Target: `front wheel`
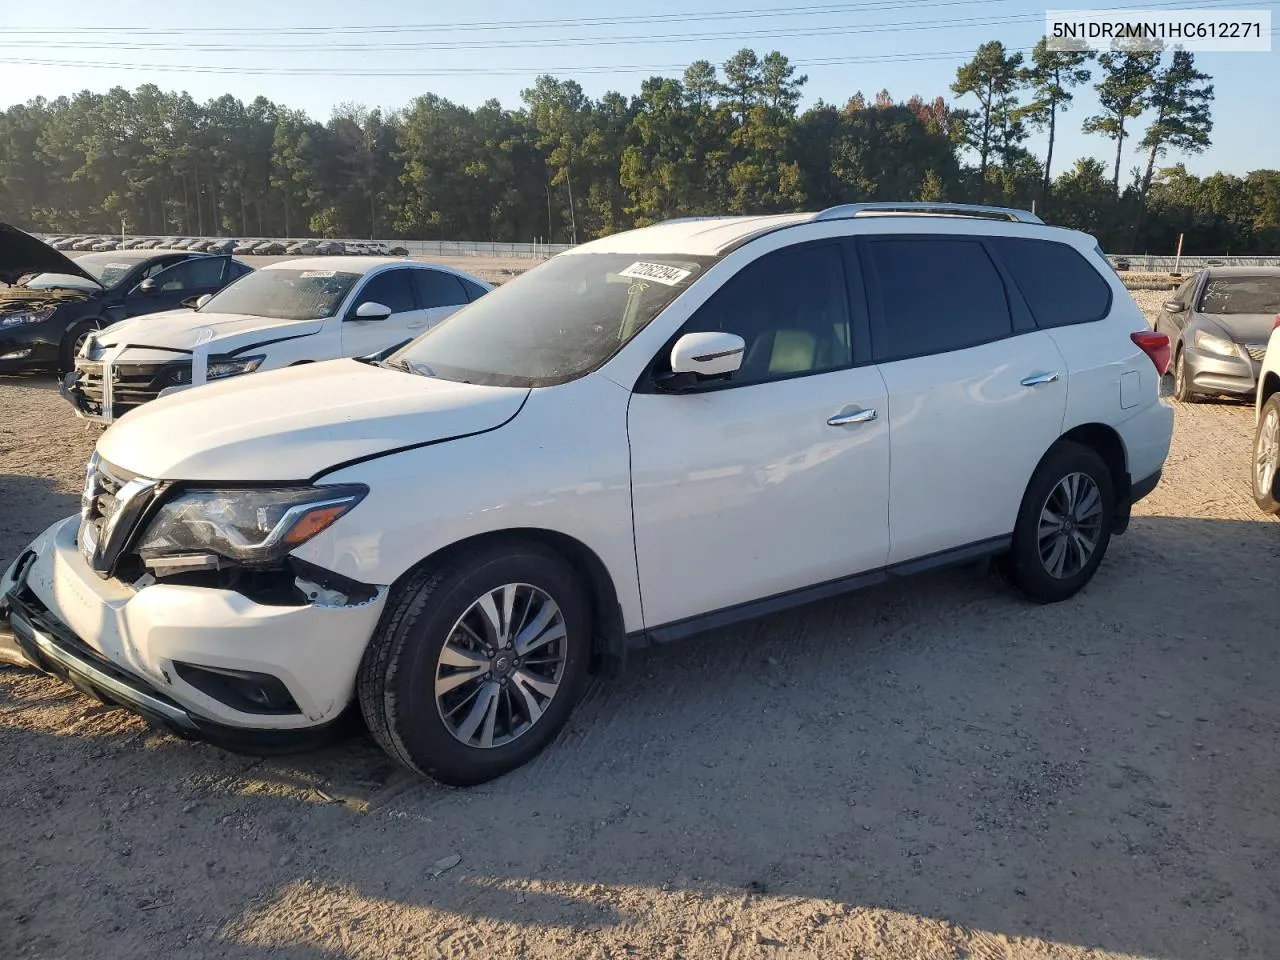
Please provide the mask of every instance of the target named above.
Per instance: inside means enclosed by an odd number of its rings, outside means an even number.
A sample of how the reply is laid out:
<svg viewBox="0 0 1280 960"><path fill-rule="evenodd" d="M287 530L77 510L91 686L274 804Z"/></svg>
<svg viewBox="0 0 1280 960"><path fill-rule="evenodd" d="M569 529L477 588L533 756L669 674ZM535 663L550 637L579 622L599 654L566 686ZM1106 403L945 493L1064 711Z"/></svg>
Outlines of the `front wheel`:
<svg viewBox="0 0 1280 960"><path fill-rule="evenodd" d="M586 675L590 655L591 627L589 603L575 572L558 554L536 543L509 543L461 555L453 561L419 571L395 592L363 659L358 676L358 698L370 733L388 754L408 768L447 784L462 786L484 782L525 764L544 748L568 718Z"/></svg>
<svg viewBox="0 0 1280 960"><path fill-rule="evenodd" d="M1115 506L1114 484L1106 463L1092 448L1064 440L1049 452L1035 472L1023 497L1006 566L1011 580L1026 596L1040 603L1060 602L1074 595L1090 581L1104 557L1113 529Z"/></svg>
<svg viewBox="0 0 1280 960"><path fill-rule="evenodd" d="M1280 513L1280 499L1277 495L1277 480L1280 473L1280 392L1269 397L1260 410L1253 449L1252 487L1254 499L1261 510L1271 514Z"/></svg>
<svg viewBox="0 0 1280 960"><path fill-rule="evenodd" d="M67 331L63 338L59 353L59 366L58 372L61 377L75 369L75 360L88 336L101 328L96 322L86 322L75 325Z"/></svg>
<svg viewBox="0 0 1280 960"><path fill-rule="evenodd" d="M1174 399L1180 402L1187 403L1197 402L1198 394L1193 392L1186 369L1185 351L1179 348L1174 365Z"/></svg>

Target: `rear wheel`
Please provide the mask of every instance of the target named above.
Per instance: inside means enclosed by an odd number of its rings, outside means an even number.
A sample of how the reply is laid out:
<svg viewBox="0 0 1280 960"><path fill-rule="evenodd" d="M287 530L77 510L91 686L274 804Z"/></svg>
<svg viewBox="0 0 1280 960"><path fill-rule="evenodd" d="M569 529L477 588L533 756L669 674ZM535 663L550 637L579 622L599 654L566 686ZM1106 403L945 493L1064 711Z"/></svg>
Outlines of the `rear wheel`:
<svg viewBox="0 0 1280 960"><path fill-rule="evenodd" d="M1253 449L1252 485L1254 498L1260 509L1271 514L1280 513L1280 499L1277 495L1277 480L1280 475L1280 393L1270 396L1260 410Z"/></svg>
<svg viewBox="0 0 1280 960"><path fill-rule="evenodd" d="M1106 463L1092 448L1063 440L1046 455L1028 485L1019 513L1006 566L1010 579L1028 597L1041 603L1058 602L1073 596L1089 582L1103 559L1113 530L1115 507L1114 484Z"/></svg>
<svg viewBox="0 0 1280 960"><path fill-rule="evenodd" d="M445 783L462 786L484 782L526 763L542 750L568 718L586 675L590 652L591 626L588 600L572 568L556 553L535 543L512 543L479 550L414 575L393 597L362 662L358 680L359 701L370 732L387 753L407 767Z"/></svg>

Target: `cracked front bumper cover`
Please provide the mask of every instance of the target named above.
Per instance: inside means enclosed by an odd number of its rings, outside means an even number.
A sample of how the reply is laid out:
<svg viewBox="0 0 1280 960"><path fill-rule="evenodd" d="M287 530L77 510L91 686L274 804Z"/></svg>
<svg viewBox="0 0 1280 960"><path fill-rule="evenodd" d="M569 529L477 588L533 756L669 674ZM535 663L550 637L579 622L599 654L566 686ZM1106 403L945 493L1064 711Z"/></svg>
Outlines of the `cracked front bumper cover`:
<svg viewBox="0 0 1280 960"><path fill-rule="evenodd" d="M76 535L76 517L51 525L0 577L0 630L0 651L8 646L20 655L19 662L57 676L106 703L119 705L182 737L206 740L231 750L252 753L290 751L323 742L350 716L355 672L385 601L385 588L375 588L375 596L362 604L334 607L321 604L263 604L227 588L155 584L136 588L117 580L100 578L79 553ZM200 680L204 673L280 681L293 703L249 706Z"/></svg>
<svg viewBox="0 0 1280 960"><path fill-rule="evenodd" d="M297 751L317 747L329 742L344 719L341 715L327 724L300 729L278 730L248 729L221 724L185 709L145 679L124 670L102 657L53 616L26 586L26 577L35 556L31 554L19 562L14 584L0 602L0 612L13 639L30 665L63 681L105 704L122 707L138 714L154 726L185 739L206 741L230 751L254 754Z"/></svg>

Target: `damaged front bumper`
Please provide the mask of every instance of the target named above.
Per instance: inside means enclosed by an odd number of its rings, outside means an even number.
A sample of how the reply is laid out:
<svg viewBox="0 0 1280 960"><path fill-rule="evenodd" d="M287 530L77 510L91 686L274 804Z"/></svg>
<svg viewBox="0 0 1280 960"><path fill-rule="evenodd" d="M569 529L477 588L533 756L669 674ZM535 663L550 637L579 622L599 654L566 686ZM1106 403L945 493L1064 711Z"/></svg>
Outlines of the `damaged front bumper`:
<svg viewBox="0 0 1280 960"><path fill-rule="evenodd" d="M76 359L75 369L66 374L59 385L59 393L81 419L107 424L146 402L208 382L212 363L209 348L210 337L201 337L192 351L125 342L103 347L91 333Z"/></svg>
<svg viewBox="0 0 1280 960"><path fill-rule="evenodd" d="M211 740L231 749L295 746L335 724L352 700L357 667L385 604L386 587L377 588L372 598L359 603L322 602L280 606L258 603L234 591L198 586L155 583L136 589L117 580L102 580L85 562L76 546L77 517L71 517L50 527L25 550L0 580L0 612L16 645L31 664L108 703L120 705L181 736Z"/></svg>

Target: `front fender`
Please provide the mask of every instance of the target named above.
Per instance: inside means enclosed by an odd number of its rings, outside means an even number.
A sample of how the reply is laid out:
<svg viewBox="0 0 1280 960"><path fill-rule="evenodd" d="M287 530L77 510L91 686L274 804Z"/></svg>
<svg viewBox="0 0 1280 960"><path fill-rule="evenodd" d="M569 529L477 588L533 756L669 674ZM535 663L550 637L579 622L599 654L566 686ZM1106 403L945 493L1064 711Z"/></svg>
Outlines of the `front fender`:
<svg viewBox="0 0 1280 960"><path fill-rule="evenodd" d="M520 413L501 427L473 435L369 458L315 478L318 483L359 482L371 491L353 511L295 552L299 558L365 583L390 584L427 557L464 540L509 530L531 530L563 535L581 543L599 558L614 585L627 632L642 630L643 624L634 546L626 417L630 393L603 377L590 376L569 384L534 390Z"/></svg>

